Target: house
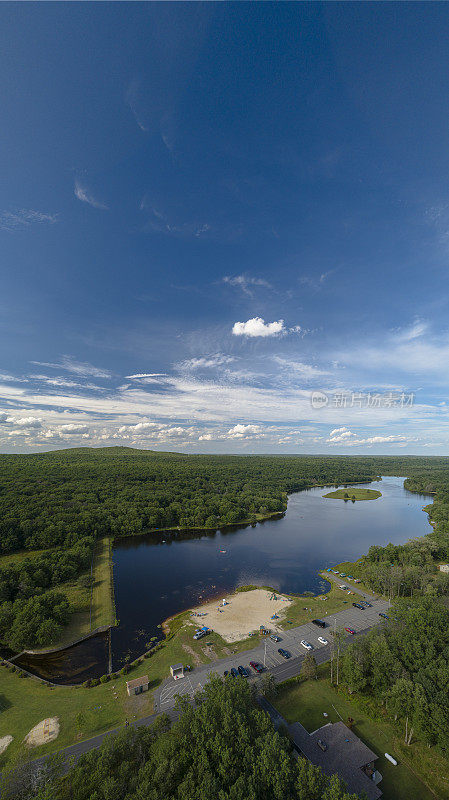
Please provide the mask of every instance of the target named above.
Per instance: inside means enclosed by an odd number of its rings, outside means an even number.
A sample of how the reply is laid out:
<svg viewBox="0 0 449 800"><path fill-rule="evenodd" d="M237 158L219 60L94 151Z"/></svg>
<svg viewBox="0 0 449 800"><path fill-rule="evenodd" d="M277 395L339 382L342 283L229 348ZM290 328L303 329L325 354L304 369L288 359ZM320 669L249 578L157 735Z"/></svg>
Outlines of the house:
<svg viewBox="0 0 449 800"><path fill-rule="evenodd" d="M440 564L439 563L438 568L440 571L445 573L449 573L449 564Z"/></svg>
<svg viewBox="0 0 449 800"><path fill-rule="evenodd" d="M184 668L183 664L177 664L175 665L171 665L170 668L170 672L172 677L176 680L184 677Z"/></svg>
<svg viewBox="0 0 449 800"><path fill-rule="evenodd" d="M145 691L148 691L149 685L149 679L147 675L145 675L126 682L126 686L127 692L129 696L136 695L140 694Z"/></svg>
<svg viewBox="0 0 449 800"><path fill-rule="evenodd" d="M369 800L377 800L383 795L377 784L382 780L382 775L376 768L375 763L378 758L377 754L368 748L342 721L334 723L329 723L310 734L306 730L299 722L288 726L296 749L300 751L309 761L318 766L329 776L336 774L345 782L350 793L360 795L364 793Z"/></svg>

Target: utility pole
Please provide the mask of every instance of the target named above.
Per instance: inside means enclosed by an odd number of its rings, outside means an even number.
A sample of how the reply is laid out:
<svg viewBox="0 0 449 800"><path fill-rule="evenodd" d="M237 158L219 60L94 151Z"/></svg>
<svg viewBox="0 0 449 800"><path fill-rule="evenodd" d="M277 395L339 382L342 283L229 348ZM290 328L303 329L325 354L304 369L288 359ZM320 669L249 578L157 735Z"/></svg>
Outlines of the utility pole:
<svg viewBox="0 0 449 800"><path fill-rule="evenodd" d="M266 657L267 641L265 637L264 646L264 668L266 668Z"/></svg>

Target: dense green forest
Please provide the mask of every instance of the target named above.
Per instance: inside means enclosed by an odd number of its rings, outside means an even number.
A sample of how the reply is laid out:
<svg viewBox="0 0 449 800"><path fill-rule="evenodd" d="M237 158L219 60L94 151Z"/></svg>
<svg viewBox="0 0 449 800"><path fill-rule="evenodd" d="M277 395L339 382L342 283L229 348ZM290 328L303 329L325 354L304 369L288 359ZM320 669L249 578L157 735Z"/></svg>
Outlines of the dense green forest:
<svg viewBox="0 0 449 800"><path fill-rule="evenodd" d="M27 781L25 769L3 779L2 796L7 800L117 800L250 800L357 800L356 795L349 794L336 775L329 779L318 769L303 758L295 759L288 739L275 732L267 715L257 705L246 681L214 678L206 687L195 708L186 701L181 703L182 712L179 720L170 727L168 717L162 716L151 726L128 730L116 737L107 737L101 748L84 755L63 779L47 770Z"/></svg>
<svg viewBox="0 0 449 800"><path fill-rule="evenodd" d="M409 457L259 456L202 456L134 450L129 448L85 448L34 455L0 455L0 544L2 553L22 548L37 548L61 545L72 546L79 538L87 536L130 535L167 527L195 528L223 526L286 510L288 493L320 484L341 484L372 480L382 474L402 474L427 491L449 487L449 459L440 458Z"/></svg>
<svg viewBox="0 0 449 800"><path fill-rule="evenodd" d="M419 597L411 601L402 597L391 611L390 621L353 642L343 655L342 666L343 679L352 691L356 690L372 698L393 716L403 721L406 742L414 736L430 745L436 745L445 755L449 756L449 697L447 689L449 682L449 614L444 605L427 597Z"/></svg>
<svg viewBox="0 0 449 800"><path fill-rule="evenodd" d="M32 559L28 558L4 567L0 567L0 641L15 650L20 650L26 646L44 646L58 640L69 615L69 605L65 593L54 591L56 587L74 578L89 568L91 563L94 543L93 537L83 537L70 549L55 549Z"/></svg>
<svg viewBox="0 0 449 800"><path fill-rule="evenodd" d="M449 594L449 579L436 571L435 558L449 559L449 459L417 457L317 456L198 456L135 450L128 448L83 448L36 455L0 455L0 554L20 549L57 548L35 562L0 568L0 641L16 650L28 646L45 646L56 641L69 615L67 596L57 588L87 568L96 537L131 535L162 528L212 528L244 521L253 521L268 514L286 511L288 493L318 485L336 485L373 480L383 474L408 475L406 486L415 491L436 492L432 515L437 523L434 532L425 538L402 546L372 547L360 566L365 580L376 590L401 594L424 593Z"/></svg>

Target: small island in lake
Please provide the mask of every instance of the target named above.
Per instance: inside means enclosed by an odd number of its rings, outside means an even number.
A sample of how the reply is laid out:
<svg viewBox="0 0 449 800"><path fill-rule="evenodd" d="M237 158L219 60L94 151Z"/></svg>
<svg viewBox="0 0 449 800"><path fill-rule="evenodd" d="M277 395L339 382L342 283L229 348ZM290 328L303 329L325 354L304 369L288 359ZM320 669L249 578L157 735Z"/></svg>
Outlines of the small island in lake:
<svg viewBox="0 0 449 800"><path fill-rule="evenodd" d="M363 488L356 488L350 487L348 488L342 488L324 495L323 498L334 499L339 499L355 501L372 500L381 497L381 493L380 491Z"/></svg>

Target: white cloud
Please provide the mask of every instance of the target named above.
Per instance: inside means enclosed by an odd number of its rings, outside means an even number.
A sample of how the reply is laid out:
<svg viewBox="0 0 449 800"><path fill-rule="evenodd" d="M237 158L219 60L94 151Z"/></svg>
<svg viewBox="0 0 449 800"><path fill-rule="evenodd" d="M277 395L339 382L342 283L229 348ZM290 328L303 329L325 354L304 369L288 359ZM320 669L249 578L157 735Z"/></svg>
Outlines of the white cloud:
<svg viewBox="0 0 449 800"><path fill-rule="evenodd" d="M237 424L227 432L228 437L233 438L247 438L253 435L260 434L262 430L260 426L251 424Z"/></svg>
<svg viewBox="0 0 449 800"><path fill-rule="evenodd" d="M199 369L215 368L221 366L234 362L236 358L219 353L206 357L202 357L192 358L179 363L178 368L185 371L192 371Z"/></svg>
<svg viewBox="0 0 449 800"><path fill-rule="evenodd" d="M83 377L90 376L100 378L110 378L112 373L108 370L96 367L86 362L78 362L70 356L66 355L62 357L61 363L56 363L36 361L29 362L35 365L61 369L65 370Z"/></svg>
<svg viewBox="0 0 449 800"><path fill-rule="evenodd" d="M279 356L273 356L273 360L286 371L285 372L290 376L293 374L298 376L306 380L309 380L332 374L328 371L309 364L291 359L287 359Z"/></svg>
<svg viewBox="0 0 449 800"><path fill-rule="evenodd" d="M284 320L280 320L267 323L260 317L256 317L243 322L238 322L234 323L232 330L233 335L239 336L256 337L269 337L285 333Z"/></svg>
<svg viewBox="0 0 449 800"><path fill-rule="evenodd" d="M134 380L141 379L157 377L166 377L168 373L140 373L136 374L130 375L125 376L126 379L130 379Z"/></svg>
<svg viewBox="0 0 449 800"><path fill-rule="evenodd" d="M57 214L52 214L44 213L29 209L19 209L15 211L9 211L5 210L0 213L0 229L11 232L29 227L34 224L54 224L57 219Z"/></svg>
<svg viewBox="0 0 449 800"><path fill-rule="evenodd" d="M272 287L270 283L264 279L251 277L244 274L241 274L236 276L226 276L222 279L224 283L239 289L247 295L252 297L254 293L253 291L253 287L262 287L270 290Z"/></svg>
<svg viewBox="0 0 449 800"><path fill-rule="evenodd" d="M345 433L349 430L345 427L341 427L339 428L334 429L329 433L330 437L333 437L343 433Z"/></svg>
<svg viewBox="0 0 449 800"><path fill-rule="evenodd" d="M85 186L84 186L77 180L75 181L74 192L75 196L81 201L84 202L97 209L108 210L108 206L93 197L90 193Z"/></svg>
<svg viewBox="0 0 449 800"><path fill-rule="evenodd" d="M63 425L59 428L59 432L63 435L85 434L89 432L89 429L87 425L78 424L74 423L71 423Z"/></svg>

